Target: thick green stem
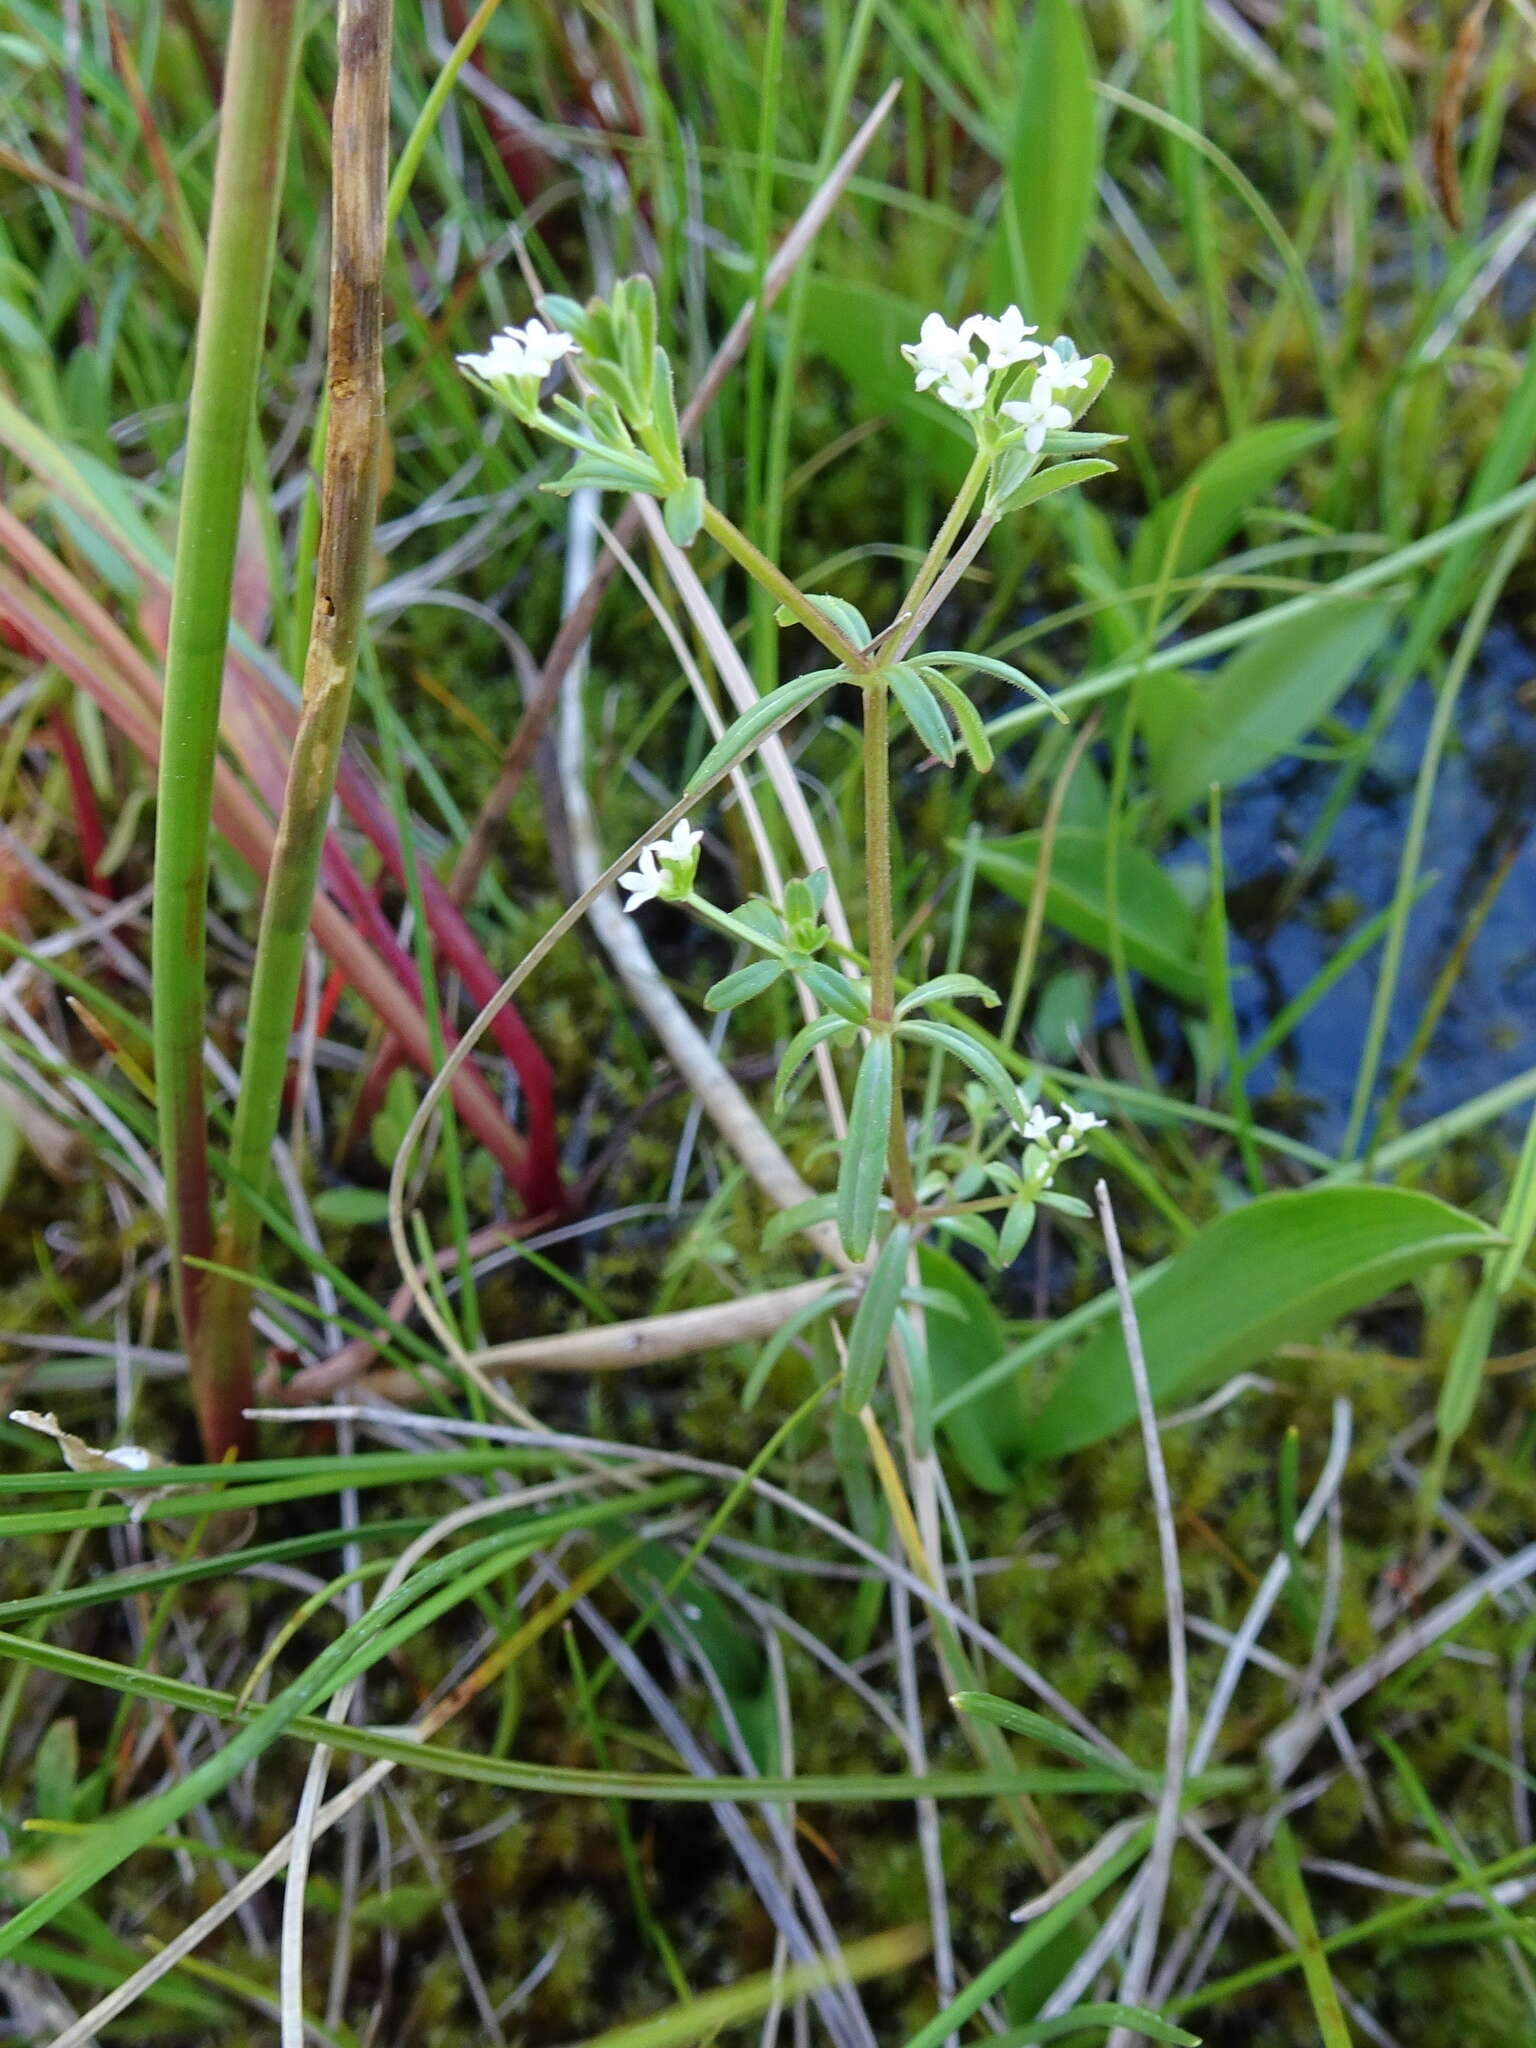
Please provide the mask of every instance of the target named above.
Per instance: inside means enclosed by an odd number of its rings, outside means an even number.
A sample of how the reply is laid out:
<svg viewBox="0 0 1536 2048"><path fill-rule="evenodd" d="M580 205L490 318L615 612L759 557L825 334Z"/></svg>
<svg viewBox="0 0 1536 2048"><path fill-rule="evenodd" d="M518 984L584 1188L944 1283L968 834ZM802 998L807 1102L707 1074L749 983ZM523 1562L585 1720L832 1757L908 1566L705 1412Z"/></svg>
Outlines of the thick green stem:
<svg viewBox="0 0 1536 2048"><path fill-rule="evenodd" d="M253 1270L262 1230L256 1201L265 1190L270 1149L278 1126L289 1044L326 829L346 728L367 592L383 423L382 314L392 0L342 0L338 20L338 73L333 120L333 190L326 441L317 576L298 721L263 905L231 1148L232 1188L219 1246L219 1263L242 1272ZM250 1369L249 1289L226 1280L209 1300L210 1336L233 1375L248 1380Z"/></svg>
<svg viewBox="0 0 1536 2048"><path fill-rule="evenodd" d="M298 0L234 0L203 296L198 326L169 623L159 767L152 947L157 1095L177 1312L205 1449L216 1460L245 1440L244 1393L205 1337L205 1276L184 1261L213 1253L204 1097L205 927L214 762L240 509L258 380L298 50Z"/></svg>

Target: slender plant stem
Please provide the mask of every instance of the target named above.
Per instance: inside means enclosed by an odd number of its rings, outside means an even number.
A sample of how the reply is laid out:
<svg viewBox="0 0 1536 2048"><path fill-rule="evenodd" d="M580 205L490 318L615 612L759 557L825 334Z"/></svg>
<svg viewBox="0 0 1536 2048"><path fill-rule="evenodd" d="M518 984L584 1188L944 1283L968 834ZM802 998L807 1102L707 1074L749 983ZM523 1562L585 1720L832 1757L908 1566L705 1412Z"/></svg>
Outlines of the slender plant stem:
<svg viewBox="0 0 1536 2048"><path fill-rule="evenodd" d="M299 715L262 912L231 1148L232 1188L218 1249L219 1262L242 1273L253 1270L261 1233L261 1216L246 1190L262 1193L280 1113L290 1036L322 851L349 711L368 580L383 421L382 313L392 0L342 0L338 20L338 72L333 121L333 186L327 430L316 585ZM250 1386L249 1294L241 1283L226 1280L210 1296L210 1334L231 1381Z"/></svg>
<svg viewBox="0 0 1536 2048"><path fill-rule="evenodd" d="M224 1360L207 1344L204 1323L206 1277L184 1262L213 1251L203 1072L206 977L205 925L214 765L239 516L255 401L292 104L299 17L298 0L234 0L203 299L198 326L168 634L159 767L152 950L157 1098L176 1304L205 1451L215 1460L246 1438L240 1387L228 1383Z"/></svg>
<svg viewBox="0 0 1536 2048"><path fill-rule="evenodd" d="M715 506L706 502L703 519L704 528L745 570L801 623L841 663L858 675L870 671L874 664L801 592L797 585Z"/></svg>
<svg viewBox="0 0 1536 2048"><path fill-rule="evenodd" d="M866 682L864 693L864 781L867 917L871 994L871 1018L877 1028L890 1029L895 1017L895 954L890 841L889 736L889 689L884 674L877 671ZM911 1215L917 1203L906 1134L900 1073L892 1092L888 1152L892 1197L899 1215Z"/></svg>
<svg viewBox="0 0 1536 2048"><path fill-rule="evenodd" d="M913 619L919 606L945 565L962 525L987 475L992 458L990 453L978 449L957 495L918 570L897 614L902 626L901 641L904 646L910 644L915 629L908 622Z"/></svg>

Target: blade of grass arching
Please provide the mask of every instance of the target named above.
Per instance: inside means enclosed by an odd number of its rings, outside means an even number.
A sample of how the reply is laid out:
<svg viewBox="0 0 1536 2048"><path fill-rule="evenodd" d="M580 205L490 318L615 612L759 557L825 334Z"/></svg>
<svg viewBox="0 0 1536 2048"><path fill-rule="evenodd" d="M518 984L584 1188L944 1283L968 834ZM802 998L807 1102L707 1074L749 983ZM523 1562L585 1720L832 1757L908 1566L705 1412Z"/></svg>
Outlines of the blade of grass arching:
<svg viewBox="0 0 1536 2048"><path fill-rule="evenodd" d="M0 1959L153 1838L220 1791L267 1750L293 1723L443 1613L502 1576L510 1563L528 1556L563 1530L591 1526L613 1511L641 1510L643 1502L677 1497L678 1486L670 1484L613 1502L587 1503L561 1514L525 1518L520 1527L471 1542L455 1553L424 1565L345 1630L265 1707L239 1726L219 1751L167 1789L101 1826L77 1853L52 1859L59 1875L0 1928ZM114 1667L130 1694L152 1683L151 1674ZM320 1721L319 1727L333 1732L336 1724Z"/></svg>
<svg viewBox="0 0 1536 2048"><path fill-rule="evenodd" d="M1506 536L1479 589L1438 696L1419 766L1393 901L1393 917L1385 940L1340 1156L1350 1159L1359 1151L1384 1052L1387 1028L1406 946L1408 918L1419 875L1422 853L1440 760L1451 731L1459 694L1472 662L1480 648L1504 585L1536 527L1535 509L1522 517Z"/></svg>
<svg viewBox="0 0 1536 2048"><path fill-rule="evenodd" d="M1302 1878L1298 1853L1287 1822L1282 1819L1274 1837L1273 1853L1280 1884L1282 1909L1295 1937L1301 1968L1325 2048L1351 2048L1351 2039Z"/></svg>
<svg viewBox="0 0 1536 2048"><path fill-rule="evenodd" d="M1536 501L1536 479L1506 490L1440 529L1319 588L1139 658L1129 658L1053 693L1057 709L1067 712L1117 693L1137 677L1201 664L1214 655L1245 644L1278 627L1312 615L1323 606L1342 602L1395 580L1437 556L1458 555L1461 576L1477 555L1476 538L1520 515ZM1053 715L1044 705L1023 704L988 721L985 729L990 741L998 748ZM1533 375L1532 445L1536 445L1536 379ZM1358 778L1363 761L1340 772ZM1422 645L1432 644L1433 633Z"/></svg>
<svg viewBox="0 0 1536 2048"><path fill-rule="evenodd" d="M976 1974L962 1993L907 2040L906 2048L939 2048L990 1999L1002 1992L1027 1964L1046 1950L1112 1882L1146 1855L1154 1825L1149 1818L1109 1857L1048 1910L1036 1918L987 1965Z"/></svg>
<svg viewBox="0 0 1536 2048"><path fill-rule="evenodd" d="M1443 1492L1451 1453L1473 1417L1501 1304L1520 1280L1536 1230L1536 1114L1534 1110L1498 1224L1504 1245L1487 1258L1470 1306L1463 1314L1437 1402L1435 1450L1425 1469L1420 1495L1420 1518L1427 1524L1435 1502Z"/></svg>
<svg viewBox="0 0 1536 2048"><path fill-rule="evenodd" d="M1236 363L1232 320L1216 237L1217 216L1207 187L1206 166L1200 151L1177 146L1172 150L1172 175L1203 306L1206 344L1215 368L1229 435L1238 432L1244 424L1243 400ZM1201 83L1201 40L1205 9L1201 0L1173 0L1171 11L1173 63L1172 108L1179 121L1192 134L1204 134Z"/></svg>
<svg viewBox="0 0 1536 2048"><path fill-rule="evenodd" d="M258 379L299 41L298 0L236 0L231 19L204 293L198 324L171 603L159 764L152 947L157 1094L176 1305L203 1442L212 1456L251 1445L251 1433L241 1414L248 1390L226 1376L224 1360L208 1345L203 1313L206 1281L181 1265L182 1255L209 1256L212 1234L204 1107L203 1040L207 1007L205 926L219 710L243 479Z"/></svg>
<svg viewBox="0 0 1536 2048"><path fill-rule="evenodd" d="M1209 797L1209 836L1210 898L1207 922L1209 1013L1217 1035L1219 1055L1225 1063L1240 1154L1251 1191L1256 1195L1264 1193L1265 1184L1254 1132L1253 1118L1245 1082L1245 1070L1240 1056L1232 994L1226 902L1221 795L1219 786L1212 784Z"/></svg>
<svg viewBox="0 0 1536 2048"><path fill-rule="evenodd" d="M509 1791L607 1801L616 1798L656 1804L817 1804L858 1806L870 1803L905 1804L916 1798L983 1801L1025 1795L1095 1799L1124 1792L1123 1782L1108 1770L1067 1769L943 1771L920 1775L866 1771L792 1777L710 1776L654 1771L596 1770L526 1762L440 1745L377 1727L336 1724L315 1713L301 1712L284 1720L279 1736ZM134 1694L179 1711L236 1719L234 1695L48 1643L0 1633L0 1655L76 1682ZM532 1554L542 1537L506 1547L481 1570L487 1579ZM377 1657L409 1638L417 1621L408 1614L397 1637L392 1631ZM658 1491L625 1497L624 1505L643 1512ZM0 1927L0 1956L13 1938L13 1922ZM144 1841L164 1831L156 1818ZM256 1724L251 1709L240 1734ZM462 1597L469 1598L478 1587L466 1584ZM1191 1788L1209 1794L1205 1780Z"/></svg>
<svg viewBox="0 0 1536 2048"><path fill-rule="evenodd" d="M1055 840L1065 799L1076 768L1098 730L1099 716L1096 711L1086 720L1073 741L1052 787L1042 824L1035 877L999 1036L1002 1043L1011 1048L1016 1044L1043 929ZM975 871L974 859L966 864L967 902ZM958 960L958 948L952 943L950 972ZM1111 850L1106 875L1119 864ZM931 1071L938 1072L941 1066L941 1056L936 1056ZM972 826L973 836L980 827Z"/></svg>
<svg viewBox="0 0 1536 2048"><path fill-rule="evenodd" d="M261 1218L242 1190L263 1190L280 1115L290 1039L325 836L347 722L370 568L382 434L382 277L386 242L384 203L388 150L392 0L342 0L337 21L338 68L332 130L331 285L327 374L331 416L326 442L317 580L298 721L264 894L230 1148L231 1186L215 1257L242 1274L253 1270L260 1242ZM252 1332L245 1289L223 1277L208 1289L204 1310L208 1342L231 1389L248 1390L252 1376Z"/></svg>

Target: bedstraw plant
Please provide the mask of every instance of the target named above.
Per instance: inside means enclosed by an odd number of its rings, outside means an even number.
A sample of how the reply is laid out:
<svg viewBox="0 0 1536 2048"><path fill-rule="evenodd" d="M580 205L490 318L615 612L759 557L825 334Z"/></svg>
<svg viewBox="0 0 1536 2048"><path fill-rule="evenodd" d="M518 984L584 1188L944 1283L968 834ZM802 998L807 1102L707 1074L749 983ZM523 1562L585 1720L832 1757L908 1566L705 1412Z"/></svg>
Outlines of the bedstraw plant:
<svg viewBox="0 0 1536 2048"><path fill-rule="evenodd" d="M861 698L865 896L863 945L839 945L822 915L830 880L824 869L786 882L780 900L722 904L698 885L703 833L683 817L643 847L635 867L618 878L631 912L656 899L678 905L754 957L716 983L704 998L710 1011L735 1010L789 977L803 986L812 1015L784 1049L773 1090L778 1108L803 1064L823 1045L854 1054L855 1072L834 1190L788 1208L778 1229L834 1224L844 1262L862 1269L843 1362L843 1409L856 1416L867 1408L888 1350L903 1376L921 1453L931 1448L933 1399L920 1323L924 1297L916 1255L925 1237L964 1238L1000 1269L1019 1257L1041 1206L1087 1216L1087 1205L1053 1183L1102 1120L1068 1105L1055 1117L1013 1080L995 1053L941 1014L959 1001L999 1006L999 994L975 975L955 970L914 983L902 974L892 904L892 719L904 719L933 758L952 767L963 749L978 773L992 766L993 752L965 684L978 672L1000 677L1050 707L1049 697L1025 672L994 658L924 643L947 597L1000 520L1114 467L1100 452L1112 438L1077 428L1113 370L1108 357L1081 355L1066 336L1044 343L1016 305L951 324L933 312L904 353L918 388L963 417L975 444L968 470L892 619L877 630L844 598L800 589L711 499L685 459L668 352L658 343L656 301L649 280L633 276L587 304L546 296L539 317L496 334L485 352L460 355L461 368L526 427L571 451L572 462L550 488L565 494L586 487L659 500L668 537L682 549L705 533L770 597L780 626L805 628L828 659L768 691L722 733L688 785L701 791L835 691L852 688ZM952 1059L971 1082L962 1095L974 1127L915 1167L903 1067L914 1050ZM563 369L573 386L546 400L546 385Z"/></svg>

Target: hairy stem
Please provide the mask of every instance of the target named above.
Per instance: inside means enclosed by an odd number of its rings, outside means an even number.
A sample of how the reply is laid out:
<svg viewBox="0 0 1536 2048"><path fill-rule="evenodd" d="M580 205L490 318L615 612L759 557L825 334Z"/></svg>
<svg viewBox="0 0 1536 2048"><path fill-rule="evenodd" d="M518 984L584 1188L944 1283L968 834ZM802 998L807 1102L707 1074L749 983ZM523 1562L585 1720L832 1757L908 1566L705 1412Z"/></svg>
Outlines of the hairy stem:
<svg viewBox="0 0 1536 2048"><path fill-rule="evenodd" d="M157 1097L177 1314L206 1454L218 1460L248 1436L241 1414L245 1396L205 1329L206 1277L184 1262L213 1252L203 1073L206 973L205 926L214 765L240 507L253 419L293 94L299 12L297 0L234 0L203 295L198 325L169 623L159 765L152 948Z"/></svg>

